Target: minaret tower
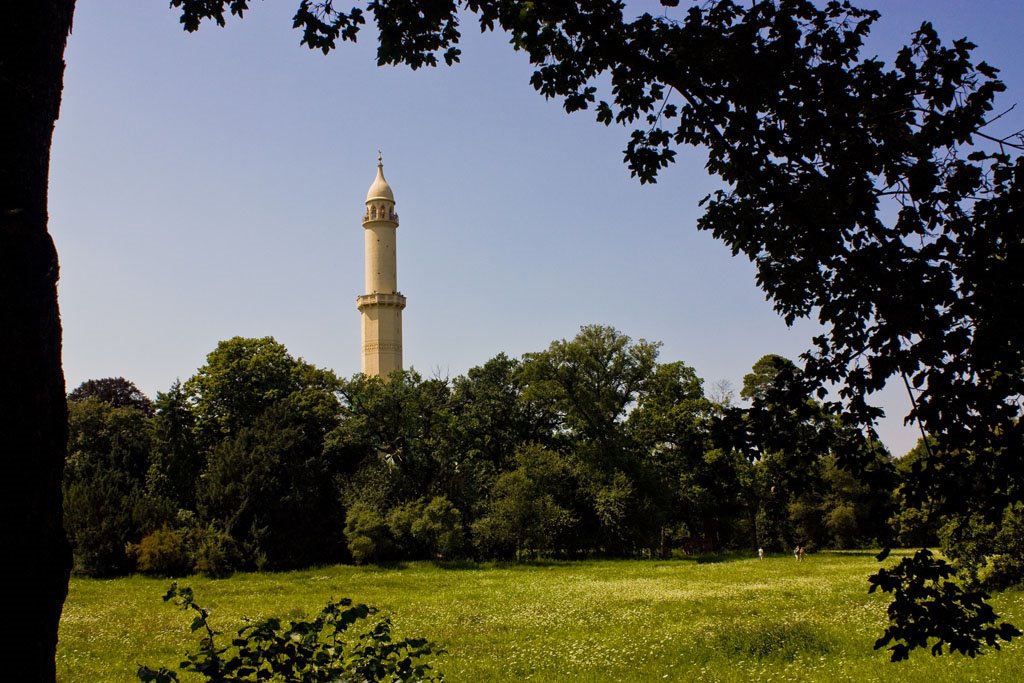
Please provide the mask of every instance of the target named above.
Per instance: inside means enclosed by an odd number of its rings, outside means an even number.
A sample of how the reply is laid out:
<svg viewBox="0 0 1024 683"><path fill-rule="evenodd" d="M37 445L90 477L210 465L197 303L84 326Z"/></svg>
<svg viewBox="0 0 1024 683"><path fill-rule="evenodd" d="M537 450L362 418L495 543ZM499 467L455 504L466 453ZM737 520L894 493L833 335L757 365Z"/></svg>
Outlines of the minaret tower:
<svg viewBox="0 0 1024 683"><path fill-rule="evenodd" d="M365 294L357 296L357 306L362 318L362 372L367 375L387 377L392 371L403 369L402 350L402 313L407 300L397 289L396 232L399 222L393 193L383 174L382 156L378 152L378 165L376 177L369 189L366 199L366 212L362 220L365 242Z"/></svg>

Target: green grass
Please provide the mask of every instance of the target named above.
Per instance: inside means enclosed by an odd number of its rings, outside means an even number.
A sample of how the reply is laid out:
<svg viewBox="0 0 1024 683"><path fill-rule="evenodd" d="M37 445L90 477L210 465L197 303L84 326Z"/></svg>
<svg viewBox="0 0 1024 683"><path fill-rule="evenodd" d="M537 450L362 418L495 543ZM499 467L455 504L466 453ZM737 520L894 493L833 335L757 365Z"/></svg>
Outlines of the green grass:
<svg viewBox="0 0 1024 683"><path fill-rule="evenodd" d="M820 553L798 564L791 556L721 561L600 561L444 567L422 562L391 568L337 566L279 574L241 574L220 581L196 577L180 581L194 588L199 603L211 609L214 627L229 633L241 626L242 617L312 617L329 598L346 596L378 607L393 618L397 636L426 636L449 650L435 662L451 683L491 681L910 681L945 682L1018 680L1024 667L1024 645L1015 643L977 659L920 653L903 663L890 664L885 653L871 650L885 623L886 596L868 595L866 577L878 567L870 553ZM73 579L62 622L57 661L59 681L132 682L138 663L174 666L196 641L187 629L192 618L161 599L169 580L134 577L112 580ZM1016 591L995 596L996 609L1011 621L1024 626L1024 593Z"/></svg>

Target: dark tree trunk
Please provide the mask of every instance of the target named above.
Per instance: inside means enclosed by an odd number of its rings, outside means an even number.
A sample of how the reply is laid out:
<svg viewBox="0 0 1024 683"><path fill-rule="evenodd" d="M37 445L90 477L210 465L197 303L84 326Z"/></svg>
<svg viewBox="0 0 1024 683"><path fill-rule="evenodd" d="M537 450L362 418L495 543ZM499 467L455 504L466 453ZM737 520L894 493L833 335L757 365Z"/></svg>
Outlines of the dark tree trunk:
<svg viewBox="0 0 1024 683"><path fill-rule="evenodd" d="M0 0L0 460L0 522L3 526L3 568L9 578L5 585L4 628L0 643L5 681L55 681L55 655L59 620L68 585L70 554L62 523L61 481L67 444L67 414L61 358L61 331L57 299L58 260L48 229L47 194L51 139L63 88L63 54L72 19L75 0Z"/></svg>

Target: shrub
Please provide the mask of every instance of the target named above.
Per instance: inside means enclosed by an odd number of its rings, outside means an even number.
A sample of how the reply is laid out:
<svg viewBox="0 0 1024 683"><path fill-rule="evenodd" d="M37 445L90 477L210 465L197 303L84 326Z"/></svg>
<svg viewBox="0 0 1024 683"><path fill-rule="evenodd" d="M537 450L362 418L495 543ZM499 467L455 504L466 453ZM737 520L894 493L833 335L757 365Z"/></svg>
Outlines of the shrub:
<svg viewBox="0 0 1024 683"><path fill-rule="evenodd" d="M364 504L357 503L350 508L346 517L345 532L348 548L355 562L360 563L373 562L388 559L391 555L392 543L388 527L382 515L376 509Z"/></svg>
<svg viewBox="0 0 1024 683"><path fill-rule="evenodd" d="M199 651L187 655L179 665L180 670L201 675L204 680L219 683L245 683L274 680L296 683L317 683L329 681L394 682L443 680L423 658L444 652L425 639L392 640L390 619L383 618L369 625L367 630L353 637L346 632L350 627L377 613L377 609L361 604L355 605L347 598L329 602L314 620L292 622L285 628L276 617L250 623L240 630L229 646L218 646L216 639L219 634L208 623L209 612L195 603L192 589L172 584L163 600L173 600L183 609L197 613L191 625L192 631L200 631ZM170 683L179 679L176 672L163 667L155 670L143 665L137 672L137 677L145 683Z"/></svg>
<svg viewBox="0 0 1024 683"><path fill-rule="evenodd" d="M440 559L449 559L463 548L465 539L460 511L444 496L434 498L423 507L421 515L413 522L411 530L414 537L430 550L431 554Z"/></svg>
<svg viewBox="0 0 1024 683"><path fill-rule="evenodd" d="M939 532L943 552L954 561L954 565L968 577L970 587L977 587L979 580L979 574L987 564L986 556L992 554L994 539L998 530L996 525L987 521L978 514L949 517Z"/></svg>
<svg viewBox="0 0 1024 683"><path fill-rule="evenodd" d="M210 527L193 529L190 533L191 559L193 571L214 578L220 578L228 576L241 566L242 558L241 553L236 542L230 535L210 524Z"/></svg>
<svg viewBox="0 0 1024 683"><path fill-rule="evenodd" d="M1019 585L1024 581L1024 504L1018 502L1005 507L1000 527L993 541L993 554L987 557L988 567L980 572L979 577L986 588L1000 590Z"/></svg>
<svg viewBox="0 0 1024 683"><path fill-rule="evenodd" d="M406 503L390 511L387 518L388 528L394 540L398 545L403 557L429 557L439 559L450 559L462 549L465 543L461 512L445 496L438 496L431 499L421 498Z"/></svg>
<svg viewBox="0 0 1024 683"><path fill-rule="evenodd" d="M397 549L403 558L420 558L425 557L430 553L413 533L414 526L422 516L426 500L425 498L419 498L395 507L388 512L387 519L387 526L392 538L397 545Z"/></svg>
<svg viewBox="0 0 1024 683"><path fill-rule="evenodd" d="M940 541L936 530L937 525L932 516L926 511L916 507L909 507L905 506L890 518L890 523L896 535L896 545L903 547L930 547L938 545Z"/></svg>
<svg viewBox="0 0 1024 683"><path fill-rule="evenodd" d="M127 548L128 554L135 557L138 570L143 573L164 576L181 576L187 574L191 566L186 550L186 537L184 533L168 528L166 526L143 537L139 544L129 544Z"/></svg>
<svg viewBox="0 0 1024 683"><path fill-rule="evenodd" d="M855 507L849 503L841 503L826 514L825 525L832 534L834 546L838 548L849 549L857 546L858 521Z"/></svg>

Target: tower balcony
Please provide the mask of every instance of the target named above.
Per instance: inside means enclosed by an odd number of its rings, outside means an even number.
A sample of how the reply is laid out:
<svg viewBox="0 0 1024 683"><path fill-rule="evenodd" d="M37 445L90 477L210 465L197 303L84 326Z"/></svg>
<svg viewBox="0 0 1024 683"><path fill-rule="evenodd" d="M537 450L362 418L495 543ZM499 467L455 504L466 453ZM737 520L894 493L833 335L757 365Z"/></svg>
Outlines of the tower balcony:
<svg viewBox="0 0 1024 683"><path fill-rule="evenodd" d="M381 221L394 223L397 227L399 223L399 218L398 214L393 207L385 206L372 206L368 208L363 217L362 222L364 225L371 222Z"/></svg>
<svg viewBox="0 0 1024 683"><path fill-rule="evenodd" d="M362 312L365 308L376 307L396 307L400 309L404 309L406 305L406 297L400 293L371 293L357 296L357 309Z"/></svg>

